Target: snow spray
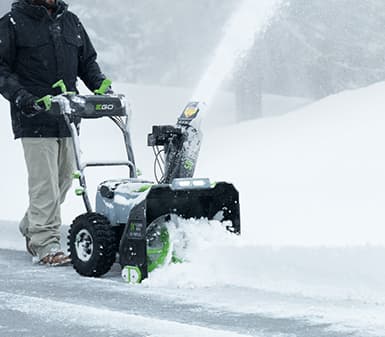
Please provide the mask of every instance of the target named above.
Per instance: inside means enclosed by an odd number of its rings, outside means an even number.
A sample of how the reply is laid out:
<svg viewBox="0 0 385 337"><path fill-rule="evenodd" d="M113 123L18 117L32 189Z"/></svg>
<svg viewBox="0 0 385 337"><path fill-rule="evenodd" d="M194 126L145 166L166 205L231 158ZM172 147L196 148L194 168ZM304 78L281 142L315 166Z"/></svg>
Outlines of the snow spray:
<svg viewBox="0 0 385 337"><path fill-rule="evenodd" d="M252 47L258 34L264 30L280 6L283 0L243 0L240 4L238 9L232 16L225 27L222 40L214 52L212 59L208 68L198 85L191 101L204 102L209 105L226 77L232 73L237 60L248 52Z"/></svg>

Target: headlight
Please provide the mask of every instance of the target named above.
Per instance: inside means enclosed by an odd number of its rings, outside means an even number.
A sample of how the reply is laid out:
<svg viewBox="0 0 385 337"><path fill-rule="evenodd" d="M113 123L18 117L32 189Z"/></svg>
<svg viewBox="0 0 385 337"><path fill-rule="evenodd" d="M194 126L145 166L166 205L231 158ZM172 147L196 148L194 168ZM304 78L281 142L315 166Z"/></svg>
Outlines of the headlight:
<svg viewBox="0 0 385 337"><path fill-rule="evenodd" d="M172 190L196 189L207 189L211 188L211 184L209 179L207 178L197 178L191 179L181 178L183 179L177 178L179 179L174 179L171 185Z"/></svg>

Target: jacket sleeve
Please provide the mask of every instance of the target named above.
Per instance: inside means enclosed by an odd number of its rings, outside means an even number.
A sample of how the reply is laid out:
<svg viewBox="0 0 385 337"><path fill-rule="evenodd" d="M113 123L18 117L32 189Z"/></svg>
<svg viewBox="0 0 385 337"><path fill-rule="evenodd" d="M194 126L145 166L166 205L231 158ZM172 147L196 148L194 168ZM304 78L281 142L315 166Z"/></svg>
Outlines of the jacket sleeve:
<svg viewBox="0 0 385 337"><path fill-rule="evenodd" d="M12 18L10 14L9 14L0 19L0 92L8 101L13 101L18 91L23 88L19 81L18 76L14 73L13 68L15 60L16 51L15 32L13 26Z"/></svg>
<svg viewBox="0 0 385 337"><path fill-rule="evenodd" d="M82 24L79 21L79 26L83 42L83 45L80 49L78 75L88 88L92 91L98 89L103 81L106 77L102 72L96 60L97 58L97 54L87 33Z"/></svg>

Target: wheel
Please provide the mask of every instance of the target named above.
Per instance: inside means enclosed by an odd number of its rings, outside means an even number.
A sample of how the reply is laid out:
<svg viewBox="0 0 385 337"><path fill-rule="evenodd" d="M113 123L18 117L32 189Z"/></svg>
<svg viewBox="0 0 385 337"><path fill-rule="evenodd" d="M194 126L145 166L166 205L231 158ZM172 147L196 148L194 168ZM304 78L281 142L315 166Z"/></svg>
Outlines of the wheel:
<svg viewBox="0 0 385 337"><path fill-rule="evenodd" d="M109 220L105 217L96 213L86 213L76 218L71 225L69 235L69 249L73 266L78 273L84 276L95 277L99 277L107 273L111 268L115 261L117 249L117 243L116 234L110 225Z"/></svg>

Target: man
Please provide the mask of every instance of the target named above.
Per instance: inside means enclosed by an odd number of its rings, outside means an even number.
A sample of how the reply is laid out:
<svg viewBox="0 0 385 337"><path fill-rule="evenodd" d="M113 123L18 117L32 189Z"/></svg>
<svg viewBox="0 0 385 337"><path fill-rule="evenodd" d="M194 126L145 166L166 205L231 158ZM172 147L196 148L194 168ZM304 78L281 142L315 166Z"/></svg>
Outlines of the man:
<svg viewBox="0 0 385 337"><path fill-rule="evenodd" d="M27 242L27 250L43 264L52 265L61 265L70 262L70 258L60 250L60 207L71 184L74 165L74 154L70 139L70 132L62 116L51 115L38 101L42 97L48 95L56 95L60 93L59 89L53 89L52 85L60 80L64 81L69 91L76 91L76 81L79 76L91 91L98 89L105 78L96 61L96 53L85 30L76 15L67 10L67 5L61 0L18 0L13 3L11 11L0 20L0 93L10 101L13 132L16 139L21 138L28 173L29 207L20 225L20 229Z"/></svg>

